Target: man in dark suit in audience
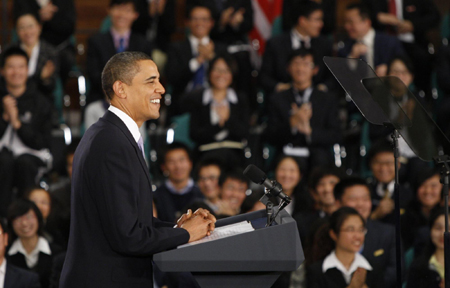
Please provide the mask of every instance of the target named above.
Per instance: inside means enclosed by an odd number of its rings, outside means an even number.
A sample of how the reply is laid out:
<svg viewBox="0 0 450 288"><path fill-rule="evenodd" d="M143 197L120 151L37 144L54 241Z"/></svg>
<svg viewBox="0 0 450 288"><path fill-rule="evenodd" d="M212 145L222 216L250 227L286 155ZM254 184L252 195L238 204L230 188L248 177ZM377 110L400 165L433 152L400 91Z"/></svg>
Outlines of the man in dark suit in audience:
<svg viewBox="0 0 450 288"><path fill-rule="evenodd" d="M166 66L166 75L170 84L173 88L172 95L172 103L169 107L169 117L185 112L179 104L183 94L198 88L206 87L207 83L207 73L208 63L217 54L226 52L226 47L215 42L210 39L210 33L214 25L214 21L210 9L205 6L193 6L189 12L188 16L187 25L191 31L186 40L172 44L169 49L168 58L168 62Z"/></svg>
<svg viewBox="0 0 450 288"><path fill-rule="evenodd" d="M386 76L387 70L387 65L392 58L396 56L403 55L404 53L401 43L396 37L380 32L374 30L370 19L370 15L367 7L361 4L351 4L346 7L345 16L345 28L348 34L349 39L345 40L340 47L338 51L338 57L358 58L362 59L374 69L378 76Z"/></svg>
<svg viewBox="0 0 450 288"><path fill-rule="evenodd" d="M314 84L321 90L325 91L329 88L332 89L336 82L332 77L322 60L323 56L332 56L332 43L325 37L319 35L323 26L323 13L320 5L315 2L309 1L304 1L295 10L295 12L292 30L272 38L267 42L266 49L263 56L262 65L259 77L259 83L264 89L267 96L275 92L279 92L291 88L290 77L286 68L289 59L288 58L292 51L302 48L312 49L317 60L318 70L314 78Z"/></svg>
<svg viewBox="0 0 450 288"><path fill-rule="evenodd" d="M357 210L360 215L365 219L367 231L365 238L363 249L359 252L367 259L374 269L379 269L383 271L385 287L391 288L395 287L396 279L395 232L395 227L370 219L372 204L370 192L369 188L363 179L355 177L343 179L334 187L334 196L339 207L351 207Z"/></svg>
<svg viewBox="0 0 450 288"><path fill-rule="evenodd" d="M79 287L111 288L128 287L153 287L152 266L152 255L204 237L214 229L215 218L204 210L184 214L175 227L173 223L164 222L153 217L152 201L153 197L150 175L143 154L143 141L138 129L146 120L158 118L161 96L166 91L159 81L160 75L156 66L149 56L141 52L122 52L112 57L106 65L102 74L102 82L105 94L110 101L111 105L103 117L86 131L75 153L72 172L71 227L68 249L60 281L60 288Z"/></svg>
<svg viewBox="0 0 450 288"><path fill-rule="evenodd" d="M133 23L137 18L139 14L136 8L136 4L134 0L111 0L108 12L111 18L111 27L109 31L104 33L99 33L91 37L88 42L86 65L88 77L91 86L89 94L87 98L88 103L98 100L104 99L101 81L101 73L108 60L117 53L125 51L139 51L151 55L152 50L150 45L141 34L133 32L131 29Z"/></svg>
<svg viewBox="0 0 450 288"><path fill-rule="evenodd" d="M420 90L424 90L429 93L431 89L431 74L433 67L433 54L430 54L428 45L431 42L428 35L431 30L437 28L440 22L440 15L437 7L434 1L430 0L404 0L400 1L396 0L365 0L361 2L366 4L369 9L372 22L375 29L396 36L401 42L408 55L413 61L415 67L416 75L415 83Z"/></svg>
<svg viewBox="0 0 450 288"><path fill-rule="evenodd" d="M8 244L8 235L5 230L7 226L4 218L0 218L0 288L40 288L39 276L36 273L27 271L9 264L5 258L5 254L6 248Z"/></svg>
<svg viewBox="0 0 450 288"><path fill-rule="evenodd" d="M292 156L299 160L302 171L308 171L313 165L317 166L330 164L332 144L339 143L341 137L338 113L338 101L334 95L320 91L313 86L312 79L319 69L314 60L314 53L310 50L303 48L290 53L287 69L292 80L290 89L275 93L270 96L268 108L269 118L266 133L267 140L278 148L283 154Z"/></svg>

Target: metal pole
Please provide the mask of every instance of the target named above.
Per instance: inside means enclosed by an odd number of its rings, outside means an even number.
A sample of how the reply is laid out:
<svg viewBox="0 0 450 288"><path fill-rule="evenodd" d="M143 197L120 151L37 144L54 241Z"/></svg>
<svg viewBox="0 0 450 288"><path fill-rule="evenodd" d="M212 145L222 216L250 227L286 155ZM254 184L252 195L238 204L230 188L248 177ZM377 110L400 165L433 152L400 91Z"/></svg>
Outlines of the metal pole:
<svg viewBox="0 0 450 288"><path fill-rule="evenodd" d="M399 152L398 143L399 133L397 129L394 129L394 132L392 134L394 153L395 163L395 184L394 188L395 212L396 239L396 257L397 279L397 283L396 287L402 287L402 263L401 258L402 260L401 251L401 235L400 212L400 192L398 164L399 158Z"/></svg>

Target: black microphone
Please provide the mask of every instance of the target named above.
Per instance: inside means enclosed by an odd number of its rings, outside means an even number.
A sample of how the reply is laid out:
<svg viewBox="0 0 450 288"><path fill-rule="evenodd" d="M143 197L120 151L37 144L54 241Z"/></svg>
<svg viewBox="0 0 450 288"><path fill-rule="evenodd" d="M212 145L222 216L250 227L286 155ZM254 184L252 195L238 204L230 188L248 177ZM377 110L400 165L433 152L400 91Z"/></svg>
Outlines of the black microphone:
<svg viewBox="0 0 450 288"><path fill-rule="evenodd" d="M277 197L279 197L288 203L292 202L291 201L291 198L282 192L282 187L279 183L274 180L272 180L268 179L264 172L254 165L250 163L246 168L243 173L243 174L253 182L260 185L264 185L272 196Z"/></svg>

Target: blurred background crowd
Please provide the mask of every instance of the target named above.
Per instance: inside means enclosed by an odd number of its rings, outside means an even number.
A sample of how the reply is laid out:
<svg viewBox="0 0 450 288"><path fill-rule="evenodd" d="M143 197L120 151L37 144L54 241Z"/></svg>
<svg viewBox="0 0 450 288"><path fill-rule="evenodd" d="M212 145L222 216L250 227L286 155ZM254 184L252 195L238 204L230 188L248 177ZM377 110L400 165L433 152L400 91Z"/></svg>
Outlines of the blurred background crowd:
<svg viewBox="0 0 450 288"><path fill-rule="evenodd" d="M125 51L140 51L151 55L158 66L166 92L161 101L161 118L144 123L140 130L145 142L145 155L153 182L155 217L174 222L186 209L207 208L219 219L264 208L258 200L263 194L262 188L254 185L241 173L248 164L255 164L279 182L293 201L286 209L297 222L306 259L298 271L283 274L274 287L395 287L394 186L395 168L390 129L368 123L323 62L323 56L363 59L379 76L396 76L411 90L395 100L405 108L412 94L450 139L450 2L442 0L272 0L77 0L3 0L1 5L0 78L0 217L6 218L0 231L8 236L3 253L9 263L39 274L41 287L57 287L70 227L70 204L71 166L78 141L87 129L100 118L109 106L102 89L101 70L112 55ZM403 275L406 287L443 287L443 204L439 174L433 163L423 161L400 140L400 197ZM190 274L155 271L156 287L197 287Z"/></svg>

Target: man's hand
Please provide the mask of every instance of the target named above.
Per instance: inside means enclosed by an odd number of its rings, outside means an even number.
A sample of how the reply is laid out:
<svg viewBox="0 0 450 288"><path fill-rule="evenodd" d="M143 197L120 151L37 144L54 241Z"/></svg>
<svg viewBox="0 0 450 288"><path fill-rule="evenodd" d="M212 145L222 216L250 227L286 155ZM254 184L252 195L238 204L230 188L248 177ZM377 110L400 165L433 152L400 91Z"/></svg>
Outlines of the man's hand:
<svg viewBox="0 0 450 288"><path fill-rule="evenodd" d="M312 134L312 129L310 125L310 120L312 116L312 108L310 103L303 103L299 108L295 103L291 103L291 114L290 121L291 127L294 127L301 133L308 136Z"/></svg>
<svg viewBox="0 0 450 288"><path fill-rule="evenodd" d="M346 288L362 288L367 287L365 283L366 279L367 271L364 269L360 267L354 272L351 281L348 287Z"/></svg>
<svg viewBox="0 0 450 288"><path fill-rule="evenodd" d="M395 205L394 201L390 198L384 197L380 202L378 207L372 212L371 219L376 220L376 219L380 219L391 213L394 209Z"/></svg>
<svg viewBox="0 0 450 288"><path fill-rule="evenodd" d="M397 27L398 27L398 31L400 34L413 32L414 31L414 27L411 21L407 20L404 20L400 22Z"/></svg>
<svg viewBox="0 0 450 288"><path fill-rule="evenodd" d="M198 59L200 63L203 63L203 61L209 61L213 59L215 55L214 48L214 44L211 40L209 43L205 45L201 44L198 47L198 53L199 55L197 59Z"/></svg>
<svg viewBox="0 0 450 288"><path fill-rule="evenodd" d="M244 18L245 9L243 8L241 8L233 14L232 15L230 20L229 21L229 25L235 29L238 29L242 22L243 22Z"/></svg>
<svg viewBox="0 0 450 288"><path fill-rule="evenodd" d="M188 209L187 213L183 214L178 220L177 223L177 227L180 228L184 225L183 224L194 216L198 216L202 217L207 220L211 220L212 222L209 227L209 231L207 235L209 236L211 232L215 229L215 224L216 220L215 216L211 214L208 210L202 208L198 208L193 214L191 209Z"/></svg>
<svg viewBox="0 0 450 288"><path fill-rule="evenodd" d="M278 83L275 88L275 92L279 92L284 91L291 88L291 84L289 83Z"/></svg>
<svg viewBox="0 0 450 288"><path fill-rule="evenodd" d="M44 22L49 21L53 18L54 14L58 11L58 7L52 4L54 3L50 2L45 6L43 7L39 10L40 19Z"/></svg>
<svg viewBox="0 0 450 288"><path fill-rule="evenodd" d="M355 43L352 48L352 51L349 56L351 58L360 58L362 54L363 55L366 55L368 48L365 44L361 43Z"/></svg>
<svg viewBox="0 0 450 288"><path fill-rule="evenodd" d="M214 108L219 117L219 126L222 127L223 127L228 120L230 115L230 109L228 105L218 105L220 106L215 106Z"/></svg>
<svg viewBox="0 0 450 288"><path fill-rule="evenodd" d="M164 12L166 4L166 0L162 0L154 1L156 0L151 0L149 4L149 14L152 18L153 17L156 15L162 15Z"/></svg>
<svg viewBox="0 0 450 288"><path fill-rule="evenodd" d="M48 60L45 64L42 70L41 75L40 75L42 80L45 80L49 78L53 75L55 71L55 67L54 63L50 60Z"/></svg>
<svg viewBox="0 0 450 288"><path fill-rule="evenodd" d="M215 217L208 212L209 216L207 217L205 217L204 213L198 213L197 215L193 215L182 224L180 227L187 230L190 236L189 243L197 240L201 239L206 236L209 236L214 228L215 221L211 220L209 217L210 216Z"/></svg>
<svg viewBox="0 0 450 288"><path fill-rule="evenodd" d="M17 106L17 102L15 98L9 95L8 95L3 98L3 104L5 112L4 113L3 117L5 121L9 121L9 122L15 130L17 130L21 127L21 123L19 119L19 114Z"/></svg>
<svg viewBox="0 0 450 288"><path fill-rule="evenodd" d="M396 16L389 13L385 13L381 12L377 14L377 18L380 23L386 25L397 26L400 22L400 21Z"/></svg>

